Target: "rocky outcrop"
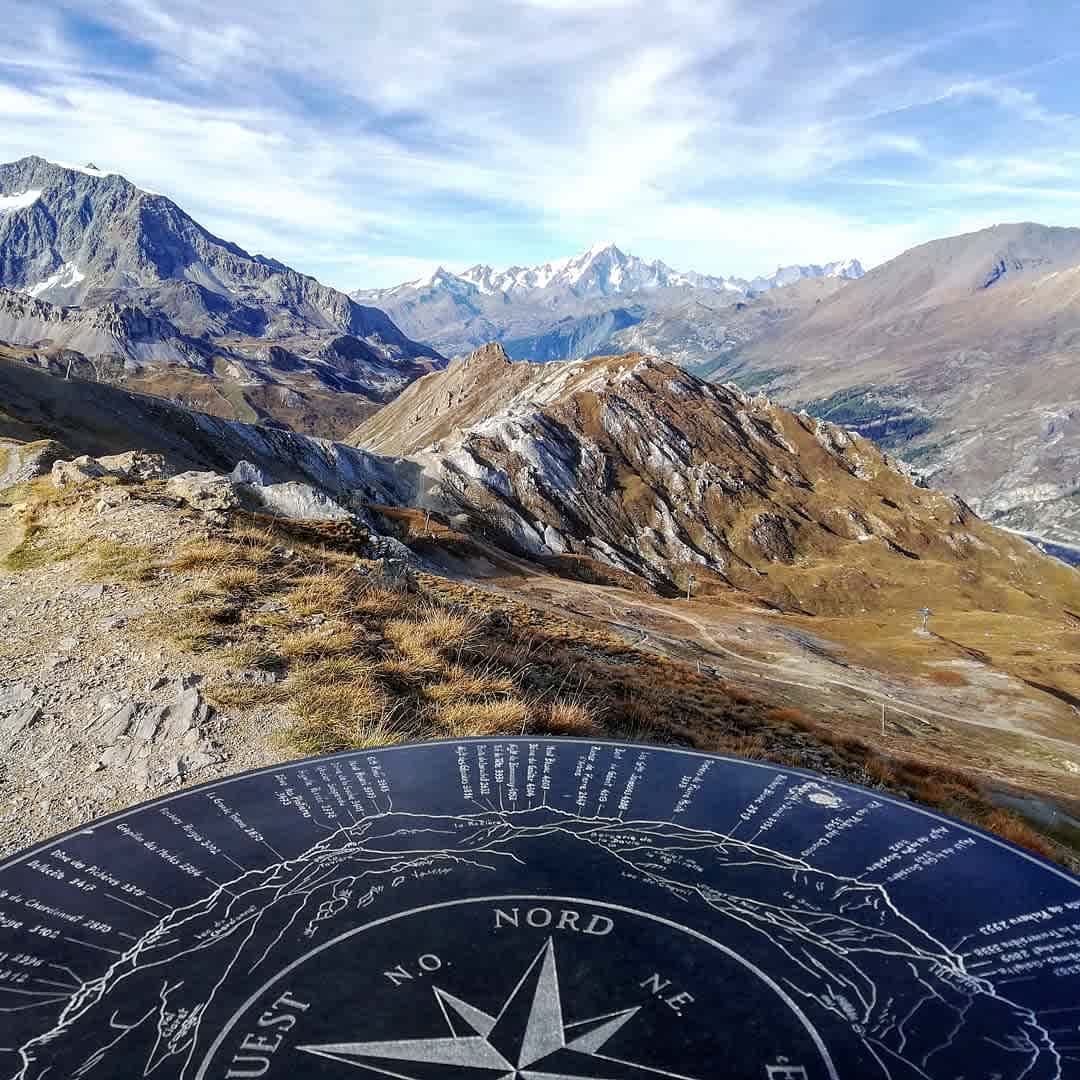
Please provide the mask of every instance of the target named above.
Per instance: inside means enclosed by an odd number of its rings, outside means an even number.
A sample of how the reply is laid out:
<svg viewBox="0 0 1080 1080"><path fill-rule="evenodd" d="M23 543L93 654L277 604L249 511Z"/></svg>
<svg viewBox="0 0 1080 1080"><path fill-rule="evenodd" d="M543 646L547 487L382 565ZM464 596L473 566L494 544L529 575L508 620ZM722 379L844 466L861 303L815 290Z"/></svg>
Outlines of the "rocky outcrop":
<svg viewBox="0 0 1080 1080"><path fill-rule="evenodd" d="M87 455L101 461L119 449L137 447L141 453L160 455L170 472L201 471L228 473L244 461L267 484L295 481L307 484L350 510L365 502L406 504L412 500L421 469L407 462L395 462L349 446L270 427L245 424L189 410L158 398L130 393L108 385L57 378L20 363L0 359L0 401L22 437L27 440L50 433L62 433L70 456ZM4 419L0 416L0 437L5 433Z"/></svg>
<svg viewBox="0 0 1080 1080"><path fill-rule="evenodd" d="M52 484L58 488L74 486L98 478L109 476L135 481L160 480L170 476L174 470L170 469L162 455L137 450L95 458L85 454L72 460L54 460L51 471Z"/></svg>
<svg viewBox="0 0 1080 1080"><path fill-rule="evenodd" d="M265 483L265 475L247 462L241 462L230 476L209 472L186 472L171 478L166 485L167 492L195 509L208 513L229 511L242 506L252 511L284 519L315 521L349 521L355 516L321 491L308 484L295 481L280 483ZM247 479L237 479L238 475Z"/></svg>
<svg viewBox="0 0 1080 1080"><path fill-rule="evenodd" d="M222 760L210 733L212 711L193 677L181 676L177 683L175 700L163 705L152 706L129 702L108 712L90 728L89 735L103 749L92 771L117 770L129 773L138 790L144 790L168 781L182 780L204 768Z"/></svg>
<svg viewBox="0 0 1080 1080"><path fill-rule="evenodd" d="M76 486L91 480L105 476L108 472L95 460L86 454L70 461L57 461L52 465L51 476L53 485L58 488Z"/></svg>
<svg viewBox="0 0 1080 1080"><path fill-rule="evenodd" d="M0 440L0 490L49 474L55 462L62 458L71 456L70 449L51 439L43 439L27 443L4 440Z"/></svg>
<svg viewBox="0 0 1080 1080"><path fill-rule="evenodd" d="M240 505L240 500L233 482L229 477L211 472L185 472L171 478L166 485L166 489L169 494L196 509L205 512L222 512L232 510Z"/></svg>
<svg viewBox="0 0 1080 1080"><path fill-rule="evenodd" d="M287 482L278 484L252 484L236 485L240 496L251 508L268 515L288 519L315 521L349 521L355 516L326 495L308 484L297 482Z"/></svg>

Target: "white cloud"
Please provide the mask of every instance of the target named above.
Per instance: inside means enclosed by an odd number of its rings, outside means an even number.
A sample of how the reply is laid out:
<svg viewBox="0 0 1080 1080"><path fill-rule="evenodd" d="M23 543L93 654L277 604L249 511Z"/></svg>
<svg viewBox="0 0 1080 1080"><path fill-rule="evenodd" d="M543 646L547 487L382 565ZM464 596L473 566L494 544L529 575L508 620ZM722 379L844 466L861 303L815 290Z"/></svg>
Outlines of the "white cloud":
<svg viewBox="0 0 1080 1080"><path fill-rule="evenodd" d="M837 7L820 0L711 0L507 0L496 9L466 0L387 0L242 3L238 0L117 0L107 7L85 0L42 0L34 20L6 19L14 29L0 49L0 142L5 160L31 151L67 160L92 160L173 197L218 234L344 285L392 283L397 272L414 277L434 266L538 261L584 247L601 234L682 267L746 275L784 263L854 254L870 262L894 253L932 226L947 232L967 209L925 210L933 194L1016 197L1018 205L1044 183L1063 193L1080 183L1071 118L1046 108L1033 89L937 61L940 51L989 31L978 20L881 39L831 33L823 19ZM947 155L922 113L978 104L1000 110L1003 128L997 145L949 145ZM104 21L133 45L130 55L80 41L66 15ZM1024 154L1024 133L1036 125L1046 138ZM888 207L866 197L875 190L892 192Z"/></svg>

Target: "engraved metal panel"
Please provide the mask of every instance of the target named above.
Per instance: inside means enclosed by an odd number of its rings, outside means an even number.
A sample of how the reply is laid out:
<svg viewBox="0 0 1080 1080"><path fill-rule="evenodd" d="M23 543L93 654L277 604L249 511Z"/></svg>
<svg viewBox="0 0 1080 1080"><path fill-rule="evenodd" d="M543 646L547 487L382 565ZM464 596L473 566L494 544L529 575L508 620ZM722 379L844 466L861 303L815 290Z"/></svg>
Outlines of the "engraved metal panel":
<svg viewBox="0 0 1080 1080"><path fill-rule="evenodd" d="M983 832L881 794L775 765L652 746L526 738L430 743L308 760L241 775L148 803L20 854L0 866L0 1077L41 1080L147 1077L162 1080L322 1077L475 1078L541 1080L746 1077L761 1080L984 1078L1043 1080L1080 1075L1080 882L1066 872Z"/></svg>

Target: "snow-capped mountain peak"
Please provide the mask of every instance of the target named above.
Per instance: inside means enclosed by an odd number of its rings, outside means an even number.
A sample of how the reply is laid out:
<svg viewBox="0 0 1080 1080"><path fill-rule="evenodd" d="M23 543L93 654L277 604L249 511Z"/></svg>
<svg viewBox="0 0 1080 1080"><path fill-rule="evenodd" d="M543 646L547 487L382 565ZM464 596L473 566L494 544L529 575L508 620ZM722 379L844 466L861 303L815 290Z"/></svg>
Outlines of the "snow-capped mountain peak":
<svg viewBox="0 0 1080 1080"><path fill-rule="evenodd" d="M756 277L747 283L748 290L754 292L762 292L792 284L805 278L835 278L856 279L864 276L864 271L858 259L851 258L823 264L780 266L772 275Z"/></svg>
<svg viewBox="0 0 1080 1080"><path fill-rule="evenodd" d="M49 161L50 164L69 171L75 172L94 177L101 178L119 174L109 171L100 169L99 167L92 163L81 166L65 162L57 161Z"/></svg>
<svg viewBox="0 0 1080 1080"><path fill-rule="evenodd" d="M865 272L859 260L854 258L850 258L842 261L828 263L825 267L825 276L855 279L862 277Z"/></svg>
<svg viewBox="0 0 1080 1080"><path fill-rule="evenodd" d="M354 294L371 300L408 290L442 289L460 296L480 294L518 300L537 292L551 295L564 290L580 300L590 300L661 288L684 287L731 292L743 295L763 292L808 277L858 278L864 272L857 259L846 259L819 265L779 267L774 274L749 280L675 270L659 259L650 261L623 251L613 240L603 240L581 253L531 266L514 265L500 271L487 264L476 264L456 275L440 267L432 274L394 288Z"/></svg>
<svg viewBox="0 0 1080 1080"><path fill-rule="evenodd" d="M819 265L779 268L774 274L749 280L674 269L660 259L647 260L622 250L614 241L604 240L577 254L529 266L513 265L501 270L480 262L455 274L442 267L421 278L390 288L357 291L350 295L359 302L374 304L405 325L417 339L437 341L445 352L455 353L491 340L518 341L549 330L555 322L570 322L574 328L559 331L593 340L598 332L608 333L637 319L641 311L682 302L684 297L671 291L682 290L719 294L716 303L721 306L808 277L850 278L863 275L858 260L850 259ZM587 326L573 322L579 317L594 321Z"/></svg>
<svg viewBox="0 0 1080 1080"><path fill-rule="evenodd" d="M622 251L614 241L606 240L594 244L583 253L527 267L515 265L499 272L488 265L477 264L457 275L458 279L472 284L482 293L490 295L499 294L516 297L538 290L566 289L579 298L603 297L660 287L686 285L707 288L726 288L725 279L694 273L683 274L672 269L660 260L648 261Z"/></svg>

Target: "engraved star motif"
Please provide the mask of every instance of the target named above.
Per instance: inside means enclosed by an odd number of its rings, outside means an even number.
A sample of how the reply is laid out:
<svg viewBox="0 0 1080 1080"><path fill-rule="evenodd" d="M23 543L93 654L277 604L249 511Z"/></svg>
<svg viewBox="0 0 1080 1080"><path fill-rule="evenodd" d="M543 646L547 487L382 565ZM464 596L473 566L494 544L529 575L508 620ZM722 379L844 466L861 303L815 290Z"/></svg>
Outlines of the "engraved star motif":
<svg viewBox="0 0 1080 1080"><path fill-rule="evenodd" d="M639 1011L640 1006L568 1024L563 1018L554 946L550 938L529 966L495 1017L440 989L433 989L451 1034L442 1037L298 1046L299 1050L400 1080L557 1080L635 1080L658 1077L692 1080L679 1074L626 1061L600 1053L609 1040Z"/></svg>

